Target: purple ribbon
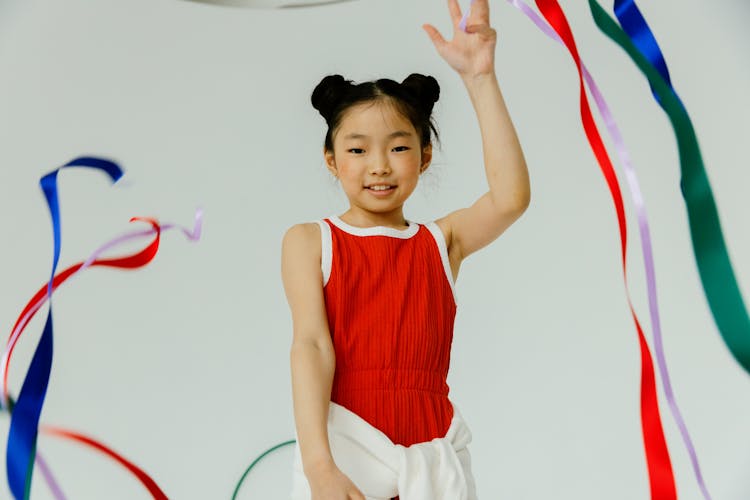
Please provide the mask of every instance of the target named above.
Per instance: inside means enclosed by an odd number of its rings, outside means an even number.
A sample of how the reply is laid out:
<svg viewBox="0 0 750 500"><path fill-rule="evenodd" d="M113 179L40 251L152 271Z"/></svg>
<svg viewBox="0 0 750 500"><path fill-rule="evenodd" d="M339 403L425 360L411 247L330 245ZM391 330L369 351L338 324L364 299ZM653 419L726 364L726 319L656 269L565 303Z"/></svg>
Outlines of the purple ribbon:
<svg viewBox="0 0 750 500"><path fill-rule="evenodd" d="M37 451L35 458L36 463L51 491L56 500L66 500L66 498L54 477L48 465L41 455Z"/></svg>
<svg viewBox="0 0 750 500"><path fill-rule="evenodd" d="M630 189L632 201L636 209L641 239L642 252L644 257L650 314L654 333L654 348L666 398L671 412L679 430L691 460L697 481L705 497L711 500L703 480L696 452L680 410L675 399L665 357L659 315L653 254L648 221L644 201L637 177L621 134L612 114L596 83L584 64L582 64L584 77L615 146L618 155L622 163L624 172ZM546 35L559 43L564 44L556 32L532 9L521 0L506 0L512 5L525 14ZM460 29L465 30L467 18L471 12L468 8L459 24Z"/></svg>
<svg viewBox="0 0 750 500"><path fill-rule="evenodd" d="M151 229L135 231L123 234L105 243L94 251L77 271L71 275L69 279L78 274L88 267L106 251L128 241L137 239L143 237L148 237L152 236L157 232L152 227ZM45 295L39 299L30 310L26 313L13 331L0 360L0 374L4 373L9 360L10 353L12 348L18 340L25 326L38 309L47 301L48 297ZM183 226L172 224L164 224L160 226L162 232L175 228L180 229L190 241L196 241L200 240L203 214L203 209L197 209L194 219L194 228L191 230ZM2 406L7 408L8 402L0 398L0 402ZM3 386L2 393L8 393L7 389Z"/></svg>
<svg viewBox="0 0 750 500"><path fill-rule="evenodd" d="M95 250L74 274L78 274L89 266L106 251L128 241L144 237L152 237L157 230L152 228L147 230L142 230L125 233L107 242ZM25 326L38 309L50 298L49 293L40 298L24 316L12 333L4 351L0 363L0 374L4 372L4 368L8 364L11 348L17 341L23 331ZM55 500L66 500L65 495L46 462L40 454L36 452L35 461ZM203 214L203 209L197 209L195 215L194 226L192 230L176 224L165 224L161 226L161 231L177 228L181 230L190 241L200 240ZM0 397L0 407L8 409L10 404Z"/></svg>

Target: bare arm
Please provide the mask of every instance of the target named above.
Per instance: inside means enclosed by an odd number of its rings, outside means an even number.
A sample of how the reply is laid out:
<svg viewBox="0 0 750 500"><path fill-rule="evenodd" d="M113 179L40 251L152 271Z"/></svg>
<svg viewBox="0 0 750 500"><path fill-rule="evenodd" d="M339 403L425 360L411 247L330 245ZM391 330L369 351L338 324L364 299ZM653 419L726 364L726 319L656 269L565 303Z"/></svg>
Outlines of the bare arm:
<svg viewBox="0 0 750 500"><path fill-rule="evenodd" d="M333 460L328 440L327 423L328 412L335 361L333 353L325 349L322 350L312 343L293 343L290 356L291 360L294 411L297 433L304 470L307 475L319 468L333 465Z"/></svg>
<svg viewBox="0 0 750 500"><path fill-rule="evenodd" d="M497 32L489 25L489 0L478 0L471 5L465 32L458 27L462 16L457 0L449 0L449 9L454 29L454 38L448 43L432 25L425 23L424 27L439 53L459 74L466 87L477 116L481 132L484 156L484 164L489 190L475 201L470 207L458 209L439 219L439 225L445 228L446 238L459 261L491 243L521 216L530 204L530 181L526 162L515 130L498 83L494 63Z"/></svg>
<svg viewBox="0 0 750 500"><path fill-rule="evenodd" d="M327 321L322 284L320 232L315 223L293 225L285 234L282 244L282 277L293 320L293 340L290 352L294 413L298 440L305 474L309 476L317 470L335 465L331 454L327 429L328 411L335 365L335 356Z"/></svg>

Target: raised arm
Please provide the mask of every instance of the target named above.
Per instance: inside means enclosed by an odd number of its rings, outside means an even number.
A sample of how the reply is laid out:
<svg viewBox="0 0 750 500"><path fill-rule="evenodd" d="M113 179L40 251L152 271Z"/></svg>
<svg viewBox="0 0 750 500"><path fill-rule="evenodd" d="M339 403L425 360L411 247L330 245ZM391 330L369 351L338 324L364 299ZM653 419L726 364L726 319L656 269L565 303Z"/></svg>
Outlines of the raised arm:
<svg viewBox="0 0 750 500"><path fill-rule="evenodd" d="M492 242L512 224L528 207L530 200L530 185L528 171L521 147L502 95L495 72L494 58L497 33L489 24L489 0L473 0L466 26L467 32L462 31L459 26L462 16L457 0L448 0L450 14L454 28L454 38L448 43L434 27L425 23L424 27L440 54L459 74L466 87L477 116L481 132L485 169L489 190L469 207L457 210L436 221L445 228L447 241L459 261Z"/></svg>
<svg viewBox="0 0 750 500"><path fill-rule="evenodd" d="M293 321L293 339L290 352L294 412L298 441L305 473L308 477L317 470L335 465L330 451L327 426L329 404L335 367L335 355L327 321L322 284L320 230L314 222L293 225L285 234L282 243L282 257L281 268L283 282Z"/></svg>

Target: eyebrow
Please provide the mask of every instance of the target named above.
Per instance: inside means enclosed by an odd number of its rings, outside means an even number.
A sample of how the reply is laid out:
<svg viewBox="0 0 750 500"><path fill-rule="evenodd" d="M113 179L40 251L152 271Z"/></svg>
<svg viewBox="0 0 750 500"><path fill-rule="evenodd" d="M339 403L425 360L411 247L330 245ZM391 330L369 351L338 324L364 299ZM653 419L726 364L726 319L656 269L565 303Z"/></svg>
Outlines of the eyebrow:
<svg viewBox="0 0 750 500"><path fill-rule="evenodd" d="M400 130L392 133L387 136L387 138L404 137L410 137L413 135L409 132ZM350 133L343 138L346 139L366 139L370 137L364 134L356 133Z"/></svg>

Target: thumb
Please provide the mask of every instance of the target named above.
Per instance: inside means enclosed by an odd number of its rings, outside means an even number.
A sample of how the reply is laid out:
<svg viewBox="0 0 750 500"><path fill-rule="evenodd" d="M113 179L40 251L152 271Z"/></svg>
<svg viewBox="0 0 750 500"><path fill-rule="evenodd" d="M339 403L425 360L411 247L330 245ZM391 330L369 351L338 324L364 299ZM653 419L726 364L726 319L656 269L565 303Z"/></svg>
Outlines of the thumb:
<svg viewBox="0 0 750 500"><path fill-rule="evenodd" d="M436 28L429 24L424 24L422 26L429 36L436 48L441 49L447 42L442 36Z"/></svg>

